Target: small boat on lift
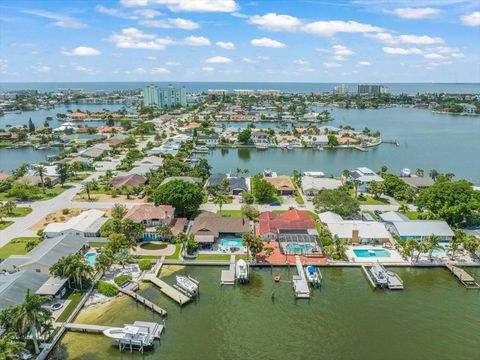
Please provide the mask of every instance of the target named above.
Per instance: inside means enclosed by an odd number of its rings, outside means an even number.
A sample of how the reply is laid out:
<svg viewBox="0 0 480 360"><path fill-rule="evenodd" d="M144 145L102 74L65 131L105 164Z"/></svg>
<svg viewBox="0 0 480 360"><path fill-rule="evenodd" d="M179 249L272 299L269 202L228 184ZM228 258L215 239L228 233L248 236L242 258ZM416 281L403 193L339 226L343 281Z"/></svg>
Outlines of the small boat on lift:
<svg viewBox="0 0 480 360"><path fill-rule="evenodd" d="M189 277L178 275L177 274L176 279L177 285L182 289L189 294L193 295L197 293L198 289L198 284Z"/></svg>
<svg viewBox="0 0 480 360"><path fill-rule="evenodd" d="M247 263L242 259L241 259L236 262L236 273L235 271L237 281L241 283L245 283L249 281L249 271Z"/></svg>
<svg viewBox="0 0 480 360"><path fill-rule="evenodd" d="M387 274L385 268L382 268L384 267L377 263L375 264L374 264L370 267L369 271L374 281L378 287L383 287L381 288L387 287L388 283Z"/></svg>
<svg viewBox="0 0 480 360"><path fill-rule="evenodd" d="M319 287L321 284L321 276L318 270L315 266L306 266L305 269L305 273L308 281L315 287Z"/></svg>

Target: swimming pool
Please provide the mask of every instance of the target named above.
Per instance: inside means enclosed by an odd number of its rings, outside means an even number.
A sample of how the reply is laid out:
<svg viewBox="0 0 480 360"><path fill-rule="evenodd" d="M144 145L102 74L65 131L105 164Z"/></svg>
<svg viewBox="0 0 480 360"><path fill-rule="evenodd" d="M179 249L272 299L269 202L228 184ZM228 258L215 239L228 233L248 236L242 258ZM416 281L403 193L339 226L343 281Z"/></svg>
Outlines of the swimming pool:
<svg viewBox="0 0 480 360"><path fill-rule="evenodd" d="M87 264L91 266L95 266L97 253L87 253L85 256L85 260Z"/></svg>
<svg viewBox="0 0 480 360"><path fill-rule="evenodd" d="M368 257L389 257L391 256L389 252L383 249L354 249L353 251L356 256L359 257L363 258Z"/></svg>
<svg viewBox="0 0 480 360"><path fill-rule="evenodd" d="M313 245L309 244L301 244L293 243L291 244L287 244L285 247L285 249L289 252L301 253L304 252L310 252L314 250L315 248Z"/></svg>
<svg viewBox="0 0 480 360"><path fill-rule="evenodd" d="M240 238L225 238L221 240L220 245L224 248L228 249L233 248L237 248L239 249L243 247L243 240Z"/></svg>

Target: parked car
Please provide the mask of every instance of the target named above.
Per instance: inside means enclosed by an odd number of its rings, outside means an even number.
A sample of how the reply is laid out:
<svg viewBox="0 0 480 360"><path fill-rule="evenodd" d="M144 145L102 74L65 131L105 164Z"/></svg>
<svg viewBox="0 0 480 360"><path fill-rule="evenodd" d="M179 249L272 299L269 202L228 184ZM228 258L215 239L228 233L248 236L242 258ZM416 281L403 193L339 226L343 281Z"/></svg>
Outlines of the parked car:
<svg viewBox="0 0 480 360"><path fill-rule="evenodd" d="M140 192L137 196L138 199L143 199L145 195L146 194L142 191L143 192Z"/></svg>
<svg viewBox="0 0 480 360"><path fill-rule="evenodd" d="M377 217L381 215L383 213L379 210L375 210L374 213Z"/></svg>
<svg viewBox="0 0 480 360"><path fill-rule="evenodd" d="M282 204L278 201L274 201L269 204L271 206L279 206Z"/></svg>

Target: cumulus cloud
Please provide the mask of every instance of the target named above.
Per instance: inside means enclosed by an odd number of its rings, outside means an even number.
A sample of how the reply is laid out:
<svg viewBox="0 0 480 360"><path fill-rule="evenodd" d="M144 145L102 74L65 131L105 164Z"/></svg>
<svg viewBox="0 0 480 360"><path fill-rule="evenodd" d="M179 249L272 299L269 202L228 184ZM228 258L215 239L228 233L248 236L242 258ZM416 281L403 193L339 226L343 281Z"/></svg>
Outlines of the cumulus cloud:
<svg viewBox="0 0 480 360"><path fill-rule="evenodd" d="M293 64L300 65L308 65L309 63L308 61L301 59L297 59L293 61L295 63Z"/></svg>
<svg viewBox="0 0 480 360"><path fill-rule="evenodd" d="M120 34L115 34L109 37L109 41L114 43L117 47L122 48L140 49L159 50L164 50L166 46L175 43L169 38L162 38L155 34L148 34L141 31L137 29L132 27L133 28L126 28L122 29Z"/></svg>
<svg viewBox="0 0 480 360"><path fill-rule="evenodd" d="M139 74L144 74L148 72L144 69L145 68L139 67L135 69L134 68L133 72Z"/></svg>
<svg viewBox="0 0 480 360"><path fill-rule="evenodd" d="M370 62L366 61L359 61L357 64L357 66L370 66L371 64Z"/></svg>
<svg viewBox="0 0 480 360"><path fill-rule="evenodd" d="M154 19L148 19L142 20L138 23L143 26L157 28L166 28L164 29L173 28L177 28L187 30L192 30L197 29L201 26L199 24L193 21L187 19L179 18L171 18L167 19L158 20Z"/></svg>
<svg viewBox="0 0 480 360"><path fill-rule="evenodd" d="M324 67L329 68L337 68L342 67L342 64L337 63L333 62L324 62L323 65Z"/></svg>
<svg viewBox="0 0 480 360"><path fill-rule="evenodd" d="M286 46L285 44L279 41L265 37L262 38L254 39L253 38L250 42L251 46L263 47L278 48L282 48Z"/></svg>
<svg viewBox="0 0 480 360"><path fill-rule="evenodd" d="M442 43L445 41L439 37L433 37L426 35L393 35L389 33L383 32L374 34L368 34L367 36L375 39L387 44L403 44L424 45L428 45Z"/></svg>
<svg viewBox="0 0 480 360"><path fill-rule="evenodd" d="M129 7L137 7L151 5L165 5L170 10L174 12L234 12L239 9L235 0L121 0L122 5Z"/></svg>
<svg viewBox="0 0 480 360"><path fill-rule="evenodd" d="M44 65L33 65L35 66L31 66L32 71L36 73L44 73L49 72L51 71L51 67Z"/></svg>
<svg viewBox="0 0 480 360"><path fill-rule="evenodd" d="M334 59L338 61L344 61L347 56L351 56L355 54L356 53L343 45L334 45L332 46L334 57Z"/></svg>
<svg viewBox="0 0 480 360"><path fill-rule="evenodd" d="M440 10L435 8L428 7L420 8L405 7L403 8L397 8L392 11L392 13L402 18L411 19L416 19L431 18L437 16L440 12Z"/></svg>
<svg viewBox="0 0 480 360"><path fill-rule="evenodd" d="M301 21L297 18L292 16L273 13L268 13L262 16L256 15L249 18L248 21L251 24L256 25L260 28L269 30L274 31L296 31L301 24Z"/></svg>
<svg viewBox="0 0 480 360"><path fill-rule="evenodd" d="M235 47L234 43L230 42L225 42L220 41L216 42L216 45L224 49L229 50L233 50Z"/></svg>
<svg viewBox="0 0 480 360"><path fill-rule="evenodd" d="M53 20L56 20L48 25L59 27L78 29L86 28L86 24L83 23L69 16L64 15L41 10L23 10L22 13Z"/></svg>
<svg viewBox="0 0 480 360"><path fill-rule="evenodd" d="M438 60L459 59L463 58L464 54L460 52L457 48L453 48L441 46L437 47L433 47L424 49L414 48L405 48L383 47L382 50L389 55L418 55L422 56L427 59L432 60Z"/></svg>
<svg viewBox="0 0 480 360"><path fill-rule="evenodd" d="M134 11L134 14L142 17L147 19L151 19L161 15L163 14L159 11L152 9L138 9Z"/></svg>
<svg viewBox="0 0 480 360"><path fill-rule="evenodd" d="M99 50L89 47L84 46L80 46L75 48L71 50L64 50L63 49L62 54L68 56L95 56L101 54Z"/></svg>
<svg viewBox="0 0 480 360"><path fill-rule="evenodd" d="M231 63L232 61L230 58L221 56L216 56L209 58L204 61L207 63L211 63L222 64Z"/></svg>
<svg viewBox="0 0 480 360"><path fill-rule="evenodd" d="M383 30L382 28L367 24L360 23L355 21L340 21L336 20L334 21L319 21L308 23L302 27L302 30L307 33L314 35L330 37L338 33L369 33L382 32Z"/></svg>
<svg viewBox="0 0 480 360"><path fill-rule="evenodd" d="M480 11L476 11L469 14L460 17L461 21L464 25L471 26L480 26Z"/></svg>
<svg viewBox="0 0 480 360"><path fill-rule="evenodd" d="M183 42L185 45L194 46L207 46L211 45L211 43L209 39L205 37L199 36L188 36L190 37L186 37Z"/></svg>
<svg viewBox="0 0 480 360"><path fill-rule="evenodd" d="M245 57L242 59L244 62L253 64L254 63L258 63L262 61L266 61L271 59L270 58L269 56L258 56L254 58Z"/></svg>
<svg viewBox="0 0 480 360"><path fill-rule="evenodd" d="M387 47L383 47L382 50L386 53L392 55L421 55L423 54L422 50L421 50L417 48L401 48Z"/></svg>

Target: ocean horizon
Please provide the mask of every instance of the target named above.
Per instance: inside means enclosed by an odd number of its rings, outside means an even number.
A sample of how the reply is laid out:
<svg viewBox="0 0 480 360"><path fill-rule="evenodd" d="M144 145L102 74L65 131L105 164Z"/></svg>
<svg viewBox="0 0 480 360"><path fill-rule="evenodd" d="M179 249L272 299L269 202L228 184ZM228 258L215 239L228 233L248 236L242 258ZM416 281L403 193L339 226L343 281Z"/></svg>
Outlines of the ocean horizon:
<svg viewBox="0 0 480 360"><path fill-rule="evenodd" d="M210 89L224 89L230 91L237 89L249 89L253 90L266 89L279 90L283 92L299 93L320 92L332 91L335 86L344 84L350 92L355 92L357 84L371 84L375 82L354 82L350 83L340 82L336 83L332 82L325 83L313 82L219 82L211 81L207 82L195 81L188 82L182 81L139 81L117 82L105 82L99 81L97 82L6 82L0 83L0 91L36 90L42 92L46 92L55 91L61 89L80 89L86 91L99 91L128 90L142 89L149 84L167 85L172 84L176 86L185 86L188 92L193 93L205 92ZM436 83L434 82L404 83L377 82L376 84L387 86L392 94L399 94L404 93L408 94L423 93L465 93L469 94L480 93L480 83L473 82L469 83L464 82L454 83Z"/></svg>

